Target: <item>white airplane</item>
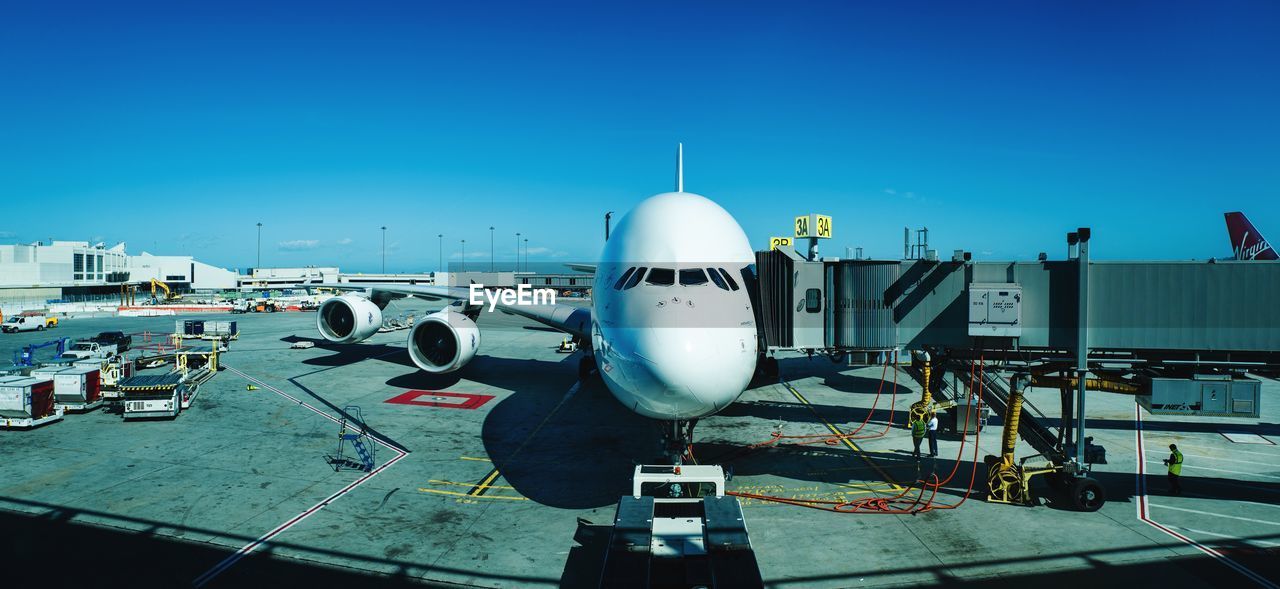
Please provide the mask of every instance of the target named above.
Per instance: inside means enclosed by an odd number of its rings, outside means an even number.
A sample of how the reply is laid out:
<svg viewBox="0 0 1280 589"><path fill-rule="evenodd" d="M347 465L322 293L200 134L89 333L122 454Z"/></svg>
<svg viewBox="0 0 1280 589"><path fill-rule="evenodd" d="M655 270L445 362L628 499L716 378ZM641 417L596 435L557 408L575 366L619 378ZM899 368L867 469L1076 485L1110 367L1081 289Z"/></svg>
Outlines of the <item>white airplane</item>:
<svg viewBox="0 0 1280 589"><path fill-rule="evenodd" d="M594 275L591 309L561 304L522 305L497 303L496 310L526 317L571 335L589 356L583 358L580 371L585 375L595 369L617 401L638 414L667 422L664 433L670 458L678 463L691 439L696 420L724 409L743 393L755 372L759 352L755 319L748 290L753 277L754 254L742 228L728 212L709 199L683 190L682 147L677 152L676 191L650 196L630 211L619 223L605 245ZM328 299L317 311L317 326L324 339L340 343L360 342L374 334L382 324L381 311L392 299L406 296L453 301L446 309L424 317L410 331L407 344L411 359L422 370L439 375L461 369L476 355L481 339L477 321L486 306L470 305L468 288L438 286L334 284L330 287L364 290Z"/></svg>

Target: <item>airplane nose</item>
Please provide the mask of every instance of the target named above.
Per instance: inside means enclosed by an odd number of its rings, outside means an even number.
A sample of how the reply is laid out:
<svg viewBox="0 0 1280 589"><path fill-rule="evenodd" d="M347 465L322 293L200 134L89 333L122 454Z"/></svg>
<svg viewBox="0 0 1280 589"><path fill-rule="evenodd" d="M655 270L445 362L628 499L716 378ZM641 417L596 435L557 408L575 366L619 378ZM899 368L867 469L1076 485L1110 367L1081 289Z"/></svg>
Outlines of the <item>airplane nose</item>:
<svg viewBox="0 0 1280 589"><path fill-rule="evenodd" d="M691 419L715 413L734 401L746 387L754 370L755 355L753 340L747 340L741 330L718 328L653 328L637 343L636 354L644 361L644 367L660 393L659 398L652 400L674 419Z"/></svg>

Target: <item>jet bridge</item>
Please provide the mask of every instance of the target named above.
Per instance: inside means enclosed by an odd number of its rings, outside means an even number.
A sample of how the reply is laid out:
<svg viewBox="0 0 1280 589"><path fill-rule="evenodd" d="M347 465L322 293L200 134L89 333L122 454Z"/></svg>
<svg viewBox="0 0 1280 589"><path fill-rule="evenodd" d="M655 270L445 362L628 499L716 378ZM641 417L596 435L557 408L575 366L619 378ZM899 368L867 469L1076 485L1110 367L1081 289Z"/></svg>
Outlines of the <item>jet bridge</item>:
<svg viewBox="0 0 1280 589"><path fill-rule="evenodd" d="M1235 367L1280 365L1280 262L1219 260L1195 261L1082 261L1079 256L1058 261L1002 262L907 260L807 260L792 251L757 252L758 294L761 308L760 335L768 351L796 350L823 353L941 349L957 352L983 351L987 356L1072 361L1081 343L1087 347L1089 362Z"/></svg>
<svg viewBox="0 0 1280 589"><path fill-rule="evenodd" d="M1021 366L1030 373L1032 385L1058 387L1063 395L1063 430L1057 438L1057 469L1076 480L1088 474L1085 433L1086 388L1132 394L1152 412L1256 418L1261 408L1257 385L1243 373L1280 368L1280 261L1191 260L1183 261L1090 261L1091 230L1083 228L1068 234L1068 259L979 263L960 250L951 260L809 260L792 251L774 250L757 253L759 333L766 354L789 350L851 360L897 350L929 351L940 368L948 361L996 360Z"/></svg>

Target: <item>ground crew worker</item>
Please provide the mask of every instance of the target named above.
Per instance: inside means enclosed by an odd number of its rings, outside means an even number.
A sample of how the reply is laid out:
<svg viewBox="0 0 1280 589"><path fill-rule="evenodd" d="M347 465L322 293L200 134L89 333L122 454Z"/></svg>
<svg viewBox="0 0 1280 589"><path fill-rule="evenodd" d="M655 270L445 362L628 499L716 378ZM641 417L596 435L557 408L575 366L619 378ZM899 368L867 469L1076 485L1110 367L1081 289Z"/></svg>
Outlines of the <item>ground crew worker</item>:
<svg viewBox="0 0 1280 589"><path fill-rule="evenodd" d="M938 453L937 435L938 429L938 420L935 413L931 413L927 425L927 432L929 443L930 457L936 457Z"/></svg>
<svg viewBox="0 0 1280 589"><path fill-rule="evenodd" d="M920 447L922 442L926 435L927 425L922 416L914 420L910 423L914 447L913 456L920 459Z"/></svg>
<svg viewBox="0 0 1280 589"><path fill-rule="evenodd" d="M1183 460L1183 454L1177 449L1176 444L1170 444L1169 447L1171 451L1170 457L1163 461L1168 468L1168 477L1170 493L1174 495L1182 495L1182 489L1180 483L1180 477Z"/></svg>

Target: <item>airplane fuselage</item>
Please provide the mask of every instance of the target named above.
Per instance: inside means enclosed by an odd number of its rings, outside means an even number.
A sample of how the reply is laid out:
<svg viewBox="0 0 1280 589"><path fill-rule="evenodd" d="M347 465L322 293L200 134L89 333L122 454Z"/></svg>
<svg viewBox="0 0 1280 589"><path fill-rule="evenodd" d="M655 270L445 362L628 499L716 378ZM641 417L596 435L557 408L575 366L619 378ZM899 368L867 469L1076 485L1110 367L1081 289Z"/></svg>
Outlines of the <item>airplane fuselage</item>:
<svg viewBox="0 0 1280 589"><path fill-rule="evenodd" d="M747 268L754 263L754 254L741 227L721 206L694 193L675 192L656 195L640 203L621 221L604 248L593 283L592 344L595 362L608 389L624 406L642 415L663 420L690 420L715 413L735 401L746 388L755 370L758 351L754 314L751 306Z"/></svg>

